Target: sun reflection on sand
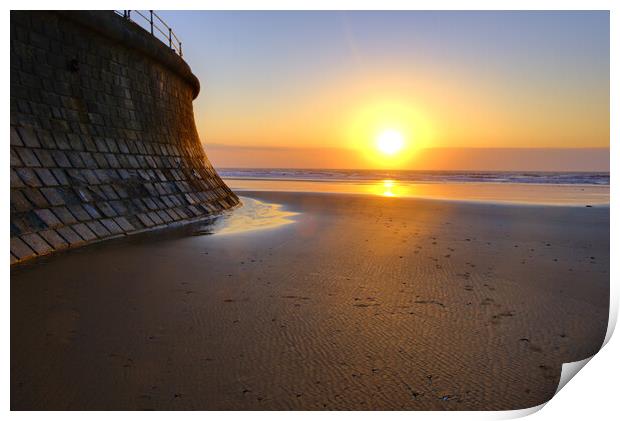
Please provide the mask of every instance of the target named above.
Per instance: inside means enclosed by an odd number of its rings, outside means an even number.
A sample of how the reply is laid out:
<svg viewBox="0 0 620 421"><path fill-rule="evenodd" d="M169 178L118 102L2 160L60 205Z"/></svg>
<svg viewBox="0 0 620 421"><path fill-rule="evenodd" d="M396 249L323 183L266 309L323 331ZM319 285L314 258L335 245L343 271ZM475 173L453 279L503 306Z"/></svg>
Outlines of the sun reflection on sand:
<svg viewBox="0 0 620 421"><path fill-rule="evenodd" d="M216 235L241 233L250 231L274 228L295 222L292 217L299 214L297 213L282 210L282 205L263 202L258 200L239 196L243 206L242 206L222 216L216 220L212 228L212 234Z"/></svg>

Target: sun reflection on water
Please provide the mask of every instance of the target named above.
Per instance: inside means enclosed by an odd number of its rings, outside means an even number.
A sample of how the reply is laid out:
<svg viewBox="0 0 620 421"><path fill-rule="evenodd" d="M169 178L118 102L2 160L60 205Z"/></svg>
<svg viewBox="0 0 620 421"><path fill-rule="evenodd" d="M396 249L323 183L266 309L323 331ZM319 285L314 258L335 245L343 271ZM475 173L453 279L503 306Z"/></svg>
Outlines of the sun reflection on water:
<svg viewBox="0 0 620 421"><path fill-rule="evenodd" d="M392 197L396 196L396 195L393 190L395 186L395 184L394 180L383 180L383 196Z"/></svg>
<svg viewBox="0 0 620 421"><path fill-rule="evenodd" d="M368 192L372 194L387 197L398 197L402 196L401 190L404 187L395 180L391 179L385 179L372 184L368 185Z"/></svg>

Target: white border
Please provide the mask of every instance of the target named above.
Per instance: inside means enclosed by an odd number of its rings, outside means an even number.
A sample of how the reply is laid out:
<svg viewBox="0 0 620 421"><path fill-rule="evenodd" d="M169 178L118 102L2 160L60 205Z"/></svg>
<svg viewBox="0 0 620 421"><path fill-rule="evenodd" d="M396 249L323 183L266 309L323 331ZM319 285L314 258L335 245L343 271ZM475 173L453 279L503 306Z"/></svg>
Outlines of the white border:
<svg viewBox="0 0 620 421"><path fill-rule="evenodd" d="M402 0L362 0L352 1L340 0L288 1L284 0L174 1L137 1L117 2L91 1L87 3L73 0L49 2L41 1L15 1L4 3L11 9L80 9L86 6L91 9L154 9L158 10L201 9L226 10L234 9L297 10L320 9L328 10L349 9L477 10L593 10L610 10L611 36L611 116L618 116L618 71L620 8L617 1L607 0L578 1L574 0L557 1L513 0L500 1L484 0L471 1L445 0L428 1ZM589 362L588 367L571 382L540 411L534 415L532 419L582 419L586 417L597 419L607 419L617 412L616 405L615 381L619 373L617 358L620 348L616 339L607 344L604 349ZM413 417L425 419L502 419L526 415L540 408L530 410L503 412L384 412L380 414L373 412L295 412L223 412L187 412L171 414L166 412L150 413L110 413L101 412L9 413L12 418L27 419L44 416L49 419L81 419L87 416L93 419L107 420L110 416L135 419L166 419L172 415L197 419L206 416L220 418L249 417L260 420L283 419L292 417L307 419L319 416L323 418L352 417L364 421L378 416L382 418L401 419ZM3 376L1 399L6 412L9 408L10 378L10 353L8 342L10 327L10 271L7 263L2 269L2 324L5 341L2 348ZM606 344L617 321L618 299L617 274L619 257L616 236L611 236L611 294L610 323L606 340ZM5 222L2 226L0 235L8 249L9 229L7 222L9 218L9 159L7 152L8 139L5 134L5 153L0 155L3 181L2 186L2 212ZM611 234L618 234L617 213L613 201L618 189L614 181L612 169L611 198ZM2 16L2 26L5 34L4 57L9 57L9 14L7 9ZM1 69L5 82L5 96L9 91L9 68L7 59ZM611 139L620 139L617 118L611 118ZM2 101L5 130L9 125L9 100ZM611 169L619 164L616 145L611 145Z"/></svg>

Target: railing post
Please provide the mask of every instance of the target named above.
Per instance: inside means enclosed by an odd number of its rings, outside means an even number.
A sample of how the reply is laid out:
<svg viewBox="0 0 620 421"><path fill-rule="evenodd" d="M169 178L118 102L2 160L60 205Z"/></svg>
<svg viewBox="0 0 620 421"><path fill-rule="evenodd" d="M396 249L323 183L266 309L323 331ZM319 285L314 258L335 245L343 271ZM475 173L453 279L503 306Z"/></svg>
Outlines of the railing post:
<svg viewBox="0 0 620 421"><path fill-rule="evenodd" d="M173 32L172 28L167 25L153 10L149 10L149 16L148 18L139 11L137 11L139 16L144 20L148 20L151 35L158 39L165 44L165 40L161 38L159 34L155 36L155 29L157 29L161 34L165 38L165 32L155 24L155 18L159 19L163 26L168 29L168 47L183 58L182 43ZM122 10L122 17L131 22L131 10ZM142 27L146 30L145 25L136 21L135 23ZM120 14L120 10L115 10L115 14ZM176 41L172 41L174 36ZM178 52L176 49L178 43Z"/></svg>

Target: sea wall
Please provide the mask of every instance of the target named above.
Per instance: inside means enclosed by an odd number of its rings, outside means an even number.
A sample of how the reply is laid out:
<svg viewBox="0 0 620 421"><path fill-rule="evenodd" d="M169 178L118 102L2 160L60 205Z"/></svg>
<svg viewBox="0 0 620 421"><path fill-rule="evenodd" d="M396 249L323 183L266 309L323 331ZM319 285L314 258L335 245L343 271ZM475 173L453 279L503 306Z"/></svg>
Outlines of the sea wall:
<svg viewBox="0 0 620 421"><path fill-rule="evenodd" d="M37 12L12 11L10 33L10 197L11 263L101 240L192 221L218 213L238 205L238 199L219 177L204 153L195 126L192 103L200 89L200 84L184 60L146 31L112 12Z"/></svg>

